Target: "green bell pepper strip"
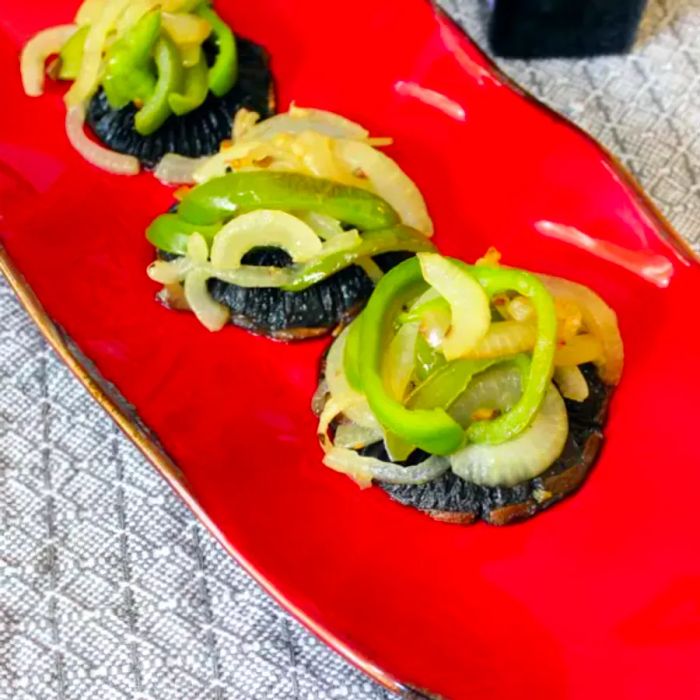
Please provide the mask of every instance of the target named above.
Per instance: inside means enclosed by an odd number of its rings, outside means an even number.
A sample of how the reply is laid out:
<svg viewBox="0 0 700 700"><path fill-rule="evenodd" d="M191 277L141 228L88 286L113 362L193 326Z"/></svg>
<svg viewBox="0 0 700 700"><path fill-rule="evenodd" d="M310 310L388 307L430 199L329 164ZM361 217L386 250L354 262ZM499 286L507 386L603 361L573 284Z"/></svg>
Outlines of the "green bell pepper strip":
<svg viewBox="0 0 700 700"><path fill-rule="evenodd" d="M432 408L441 407L446 409L464 392L474 375L485 370L494 364L501 362L502 358L484 359L486 360L460 359L454 360L443 365L434 372L411 393L406 402L407 408Z"/></svg>
<svg viewBox="0 0 700 700"><path fill-rule="evenodd" d="M365 231L390 227L399 223L399 216L385 200L375 194L359 188L336 183L330 180L294 173L262 171L243 171L230 173L210 180L196 187L184 197L179 206L179 213L185 219L193 223L212 224L246 210L265 208L272 209L311 211L330 216Z"/></svg>
<svg viewBox="0 0 700 700"><path fill-rule="evenodd" d="M59 67L58 78L64 80L75 80L80 70L83 56L85 40L89 31L89 24L79 28L64 44L59 53L60 64Z"/></svg>
<svg viewBox="0 0 700 700"><path fill-rule="evenodd" d="M352 248L335 252L325 256L321 256L301 266L290 283L282 287L285 291L297 292L301 291L325 279L356 262L360 258L373 256L388 252L403 251L407 252L434 251L434 246L423 234L412 228L403 225L399 225L389 229L368 231L362 234L360 243Z"/></svg>
<svg viewBox="0 0 700 700"><path fill-rule="evenodd" d="M206 99L208 92L208 69L204 55L200 52L200 58L194 65L184 70L183 88L181 92L172 93L168 96L168 100L171 110L178 116L183 115L199 107Z"/></svg>
<svg viewBox="0 0 700 700"><path fill-rule="evenodd" d="M471 273L484 288L489 297L507 291L515 291L524 296L529 298L536 312L538 334L533 351L527 381L523 383L523 392L518 402L509 411L490 421L478 421L469 426L466 433L469 442L499 444L515 437L529 425L541 404L552 377L554 355L556 348L557 321L553 298L541 281L533 274L520 270L504 268L493 268L485 266L470 266L459 260L454 261L466 272Z"/></svg>
<svg viewBox="0 0 700 700"><path fill-rule="evenodd" d="M489 359L457 359L440 366L410 394L405 404L410 409L431 409L439 407L444 408L449 414L449 408L467 388L474 376L492 366L503 362L503 358L493 358ZM405 459L416 447L387 432L387 437L391 436L392 440L385 440L387 447L391 441L391 455L393 461ZM527 374L524 374L522 382L526 382ZM522 370L522 365L518 363L518 367Z"/></svg>
<svg viewBox="0 0 700 700"><path fill-rule="evenodd" d="M189 237L194 233L200 233L210 245L215 235L220 229L220 225L197 225L185 221L175 213L167 213L159 216L151 222L146 231L146 236L150 243L160 250L179 255L186 255Z"/></svg>
<svg viewBox="0 0 700 700"><path fill-rule="evenodd" d="M360 313L351 324L349 327L344 351L343 366L345 376L351 388L358 392L362 392L360 373L360 356L361 352L360 339L362 313Z"/></svg>
<svg viewBox="0 0 700 700"><path fill-rule="evenodd" d="M421 382L427 379L428 376L438 368L444 365L446 361L441 353L430 345L422 334L419 333L416 343L416 375Z"/></svg>
<svg viewBox="0 0 700 700"><path fill-rule="evenodd" d="M430 300L406 312L401 313L396 321L402 325L406 323L421 321L426 314L433 313L445 314L449 320L451 313L451 308L445 297L440 297Z"/></svg>
<svg viewBox="0 0 700 700"><path fill-rule="evenodd" d="M205 5L197 9L197 14L211 24L214 41L217 47L217 54L212 65L208 70L208 87L216 96L221 97L228 93L238 79L238 61L236 41L232 31L226 23L209 7Z"/></svg>
<svg viewBox="0 0 700 700"><path fill-rule="evenodd" d="M381 373L382 355L386 341L392 330L395 317L405 302L426 287L418 260L413 258L398 265L380 280L363 313L360 342L364 352L360 368L363 391L375 416L385 428L404 440L432 454L448 455L459 449L465 441L497 443L509 440L527 427L540 405L552 374L556 332L556 319L553 300L542 284L532 275L523 271L497 268L473 267L457 261L467 274L473 274L489 296L502 291L515 290L531 299L538 315L538 335L527 380L522 396L510 411L493 420L473 423L466 431L440 407L425 409L410 409L391 397L386 388Z"/></svg>
<svg viewBox="0 0 700 700"><path fill-rule="evenodd" d="M179 53L175 45L167 36L163 35L156 44L154 56L158 73L157 81L152 95L148 98L137 112L134 118L134 126L137 132L143 135L149 135L158 129L172 113L168 99L169 95L180 91L182 83L183 70Z"/></svg>
<svg viewBox="0 0 700 700"><path fill-rule="evenodd" d="M110 105L115 109L120 109L134 100L147 101L151 96L156 86L156 78L153 72L151 55L160 35L161 23L161 10L154 10L145 14L107 51L104 76L102 80L102 85Z"/></svg>
<svg viewBox="0 0 700 700"><path fill-rule="evenodd" d="M426 288L418 260L413 258L400 264L385 275L378 283L364 310L360 333L360 343L363 353L360 369L362 388L372 410L379 422L396 436L433 454L449 454L460 448L464 438L464 431L442 408L427 410L410 410L392 397L385 386L381 371L383 351L393 329L394 318L405 303L414 298Z"/></svg>

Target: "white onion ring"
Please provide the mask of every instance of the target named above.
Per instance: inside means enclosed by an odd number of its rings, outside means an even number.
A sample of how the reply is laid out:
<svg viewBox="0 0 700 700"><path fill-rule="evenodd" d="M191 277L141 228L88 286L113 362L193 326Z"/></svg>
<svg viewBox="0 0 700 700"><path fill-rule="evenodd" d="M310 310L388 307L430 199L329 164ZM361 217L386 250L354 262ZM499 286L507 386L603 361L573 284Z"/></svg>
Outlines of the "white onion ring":
<svg viewBox="0 0 700 700"><path fill-rule="evenodd" d="M600 377L607 384L616 385L621 377L624 361L624 349L615 313L599 295L586 286L560 278L541 274L537 274L555 299L572 301L581 310L586 328L599 339L603 347L603 359L598 365Z"/></svg>
<svg viewBox="0 0 700 700"><path fill-rule="evenodd" d="M349 384L345 376L344 367L344 350L347 339L349 325L342 332L330 347L326 360L325 377L331 397L343 405L342 412L347 418L363 427L381 431L381 427L371 410L364 395L354 390Z"/></svg>
<svg viewBox="0 0 700 700"><path fill-rule="evenodd" d="M530 426L513 439L497 445L481 444L470 444L450 456L449 461L454 473L463 479L480 485L497 486L512 486L537 476L550 467L562 453L568 436L568 417L564 401L555 387L550 384L541 407Z"/></svg>
<svg viewBox="0 0 700 700"><path fill-rule="evenodd" d="M78 27L74 24L51 27L39 32L26 43L22 51L20 60L21 76L24 92L29 96L38 96L42 94L45 74L45 61L50 55L59 53L64 44L75 32Z"/></svg>
<svg viewBox="0 0 700 700"><path fill-rule="evenodd" d="M356 450L379 441L383 440L383 434L380 429L361 426L356 423L350 422L342 422L336 427L333 442L334 446L342 448L347 448Z"/></svg>
<svg viewBox="0 0 700 700"><path fill-rule="evenodd" d="M336 156L352 172L361 171L371 184L373 191L387 201L398 213L403 223L420 231L428 237L433 236L433 223L428 213L424 198L416 185L394 160L365 142L351 139L338 139L333 142L333 148Z"/></svg>
<svg viewBox="0 0 700 700"><path fill-rule="evenodd" d="M100 145L90 140L84 131L85 109L84 104L79 104L68 109L65 123L67 136L72 146L89 162L95 166L114 174L132 175L138 173L140 169L140 163L136 157L115 152Z"/></svg>
<svg viewBox="0 0 700 700"><path fill-rule="evenodd" d="M185 256L171 261L157 260L150 264L147 270L148 276L153 280L162 284L170 284L184 280L191 270L197 270L211 278L215 278L227 283L243 287L257 288L281 287L290 282L291 276L288 268L267 267L248 265L243 265L236 269L230 270L218 270L209 263L198 263Z"/></svg>
<svg viewBox="0 0 700 700"><path fill-rule="evenodd" d="M583 374L577 365L569 366L556 367L554 371L554 380L560 392L565 398L579 402L583 402L588 398L590 391L588 384Z"/></svg>
<svg viewBox="0 0 700 700"><path fill-rule="evenodd" d="M207 288L207 274L200 270L193 270L185 276L184 287L185 297L190 308L201 323L210 331L214 332L220 330L229 320L230 312L227 307L214 300Z"/></svg>
<svg viewBox="0 0 700 700"><path fill-rule="evenodd" d="M190 184L194 183L194 171L210 158L208 156L193 158L174 153L167 153L159 162L154 171L154 176L160 181L165 184Z"/></svg>
<svg viewBox="0 0 700 700"><path fill-rule="evenodd" d="M411 466L403 466L383 461L373 457L362 456L353 450L339 447L334 447L324 455L323 463L327 466L351 477L363 488L369 486L373 480L382 481L387 483L415 485L424 484L437 478L446 472L449 468L449 461L443 457L431 456L418 464Z"/></svg>
<svg viewBox="0 0 700 700"><path fill-rule="evenodd" d="M265 141L280 133L297 134L306 131L311 131L334 138L344 138L365 141L369 136L369 132L360 125L344 117L328 111L310 108L302 108L292 105L287 113L278 114L252 125L243 131L239 138L240 141L258 140Z"/></svg>

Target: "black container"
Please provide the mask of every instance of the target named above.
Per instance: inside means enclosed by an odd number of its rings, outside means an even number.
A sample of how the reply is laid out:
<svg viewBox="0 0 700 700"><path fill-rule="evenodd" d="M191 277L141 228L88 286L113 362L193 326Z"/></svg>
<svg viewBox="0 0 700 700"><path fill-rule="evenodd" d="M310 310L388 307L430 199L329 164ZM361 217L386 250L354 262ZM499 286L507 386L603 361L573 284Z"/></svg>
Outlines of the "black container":
<svg viewBox="0 0 700 700"><path fill-rule="evenodd" d="M489 20L489 41L492 51L498 56L518 58L554 57L580 57L624 52L630 49L633 43L646 0L491 0L492 11Z"/></svg>

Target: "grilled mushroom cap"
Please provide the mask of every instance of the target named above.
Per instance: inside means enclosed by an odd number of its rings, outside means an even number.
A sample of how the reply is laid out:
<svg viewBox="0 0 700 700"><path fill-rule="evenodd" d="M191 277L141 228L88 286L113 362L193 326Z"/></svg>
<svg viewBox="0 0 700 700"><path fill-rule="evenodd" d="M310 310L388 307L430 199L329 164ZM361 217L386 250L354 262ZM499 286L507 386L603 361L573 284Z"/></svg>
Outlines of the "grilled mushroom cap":
<svg viewBox="0 0 700 700"><path fill-rule="evenodd" d="M274 113L274 99L272 77L268 67L268 58L265 49L250 41L237 37L239 76L233 88L224 97L218 97L210 93L200 107L182 116L171 115L155 133L144 137L134 129L135 106L130 104L119 110L111 109L103 89L97 92L88 105L87 122L99 139L112 150L136 156L145 167L153 168L166 153L177 153L191 158L217 153L222 140L230 138L233 119L237 110L243 107L259 113L262 119Z"/></svg>
<svg viewBox="0 0 700 700"><path fill-rule="evenodd" d="M290 292L277 288L245 288L214 279L209 280L209 290L213 297L231 310L231 323L256 333L280 340L301 340L327 334L340 325L348 323L363 308L373 289L373 283L361 267L352 265L302 291ZM284 267L291 264L291 257L280 248L260 247L249 251L242 259L242 263L249 265ZM374 261L385 271L396 265L407 257L409 253L395 252L375 256ZM182 308L180 295L170 298L172 291L160 296L161 301L174 308ZM159 258L170 260L178 256L159 251Z"/></svg>
<svg viewBox="0 0 700 700"><path fill-rule="evenodd" d="M419 509L439 520L459 524L470 524L480 519L495 525L503 525L529 518L572 493L583 483L597 456L603 441L603 426L612 389L602 382L594 365L588 364L581 367L589 387L589 397L583 402L565 400L569 422L569 434L562 455L541 475L511 487L487 487L468 482L449 471L433 481L419 485L399 485L377 482L379 486L398 502ZM361 449L358 453L389 461L383 442L376 442ZM416 449L403 464L408 466L424 460L429 455Z"/></svg>

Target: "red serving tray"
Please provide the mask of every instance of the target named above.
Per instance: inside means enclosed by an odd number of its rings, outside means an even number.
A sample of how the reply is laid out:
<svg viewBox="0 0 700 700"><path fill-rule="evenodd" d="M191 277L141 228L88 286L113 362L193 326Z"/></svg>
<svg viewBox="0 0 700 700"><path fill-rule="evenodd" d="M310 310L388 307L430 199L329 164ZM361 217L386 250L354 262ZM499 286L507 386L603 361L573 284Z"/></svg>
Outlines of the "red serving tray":
<svg viewBox="0 0 700 700"><path fill-rule="evenodd" d="M324 0L218 2L217 7L239 32L265 45L271 53L281 110L292 101L339 112L396 141L388 150L423 190L436 225L436 242L444 253L471 260L496 244L509 264L564 276L592 286L617 310L627 355L624 378L614 397L603 454L580 493L531 521L507 528L450 526L394 503L379 489L361 491L348 479L323 467L309 405L325 340L285 346L231 327L211 335L189 315L169 312L154 301L156 287L143 272L154 254L142 235L146 224L171 203L171 192L148 175L131 178L108 175L88 165L69 147L64 132L64 107L55 85L40 99L22 95L17 56L24 41L44 26L69 21L78 3L46 0L23 3L1 0L0 58L3 98L0 113L0 239L5 248L2 264L23 300L55 347L225 546L272 595L326 642L390 688L416 688L448 698L700 698L700 567L699 546L700 444L696 437L700 378L695 320L700 288L700 267L678 237L614 160L587 136L512 85L447 17L422 0L331 2Z"/></svg>

